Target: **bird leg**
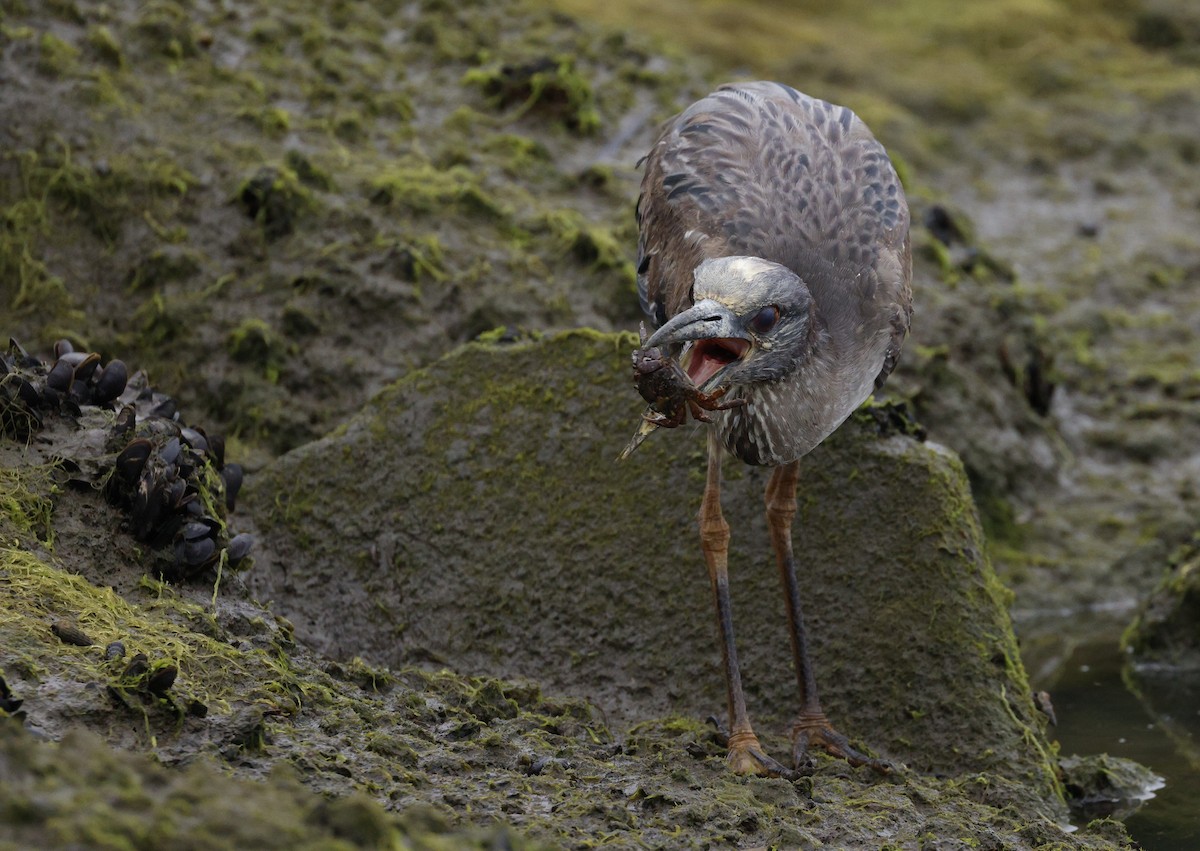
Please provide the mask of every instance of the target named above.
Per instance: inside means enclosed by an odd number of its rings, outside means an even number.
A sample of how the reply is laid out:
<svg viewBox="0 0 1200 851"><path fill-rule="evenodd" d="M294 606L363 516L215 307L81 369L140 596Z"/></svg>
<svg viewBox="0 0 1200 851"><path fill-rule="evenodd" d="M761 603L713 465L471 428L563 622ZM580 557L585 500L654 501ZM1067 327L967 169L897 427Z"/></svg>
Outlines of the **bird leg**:
<svg viewBox="0 0 1200 851"><path fill-rule="evenodd" d="M726 679L730 725L727 740L727 762L736 774L764 774L790 776L792 772L765 754L752 728L742 686L733 630L731 601L729 591L727 561L730 529L722 514L720 500L721 447L714 433L710 431L707 482L699 514L701 542L712 585L721 637L721 646Z"/></svg>
<svg viewBox="0 0 1200 851"><path fill-rule="evenodd" d="M806 632L795 569L792 541L792 525L797 506L795 496L799 467L798 460L773 469L765 491L767 521L786 599L792 650L800 696L800 712L792 727L793 765L798 768L807 763L810 748L819 747L855 766L866 765L881 773L889 772L891 767L888 763L862 754L851 746L846 737L832 727L821 708L813 669L809 657Z"/></svg>

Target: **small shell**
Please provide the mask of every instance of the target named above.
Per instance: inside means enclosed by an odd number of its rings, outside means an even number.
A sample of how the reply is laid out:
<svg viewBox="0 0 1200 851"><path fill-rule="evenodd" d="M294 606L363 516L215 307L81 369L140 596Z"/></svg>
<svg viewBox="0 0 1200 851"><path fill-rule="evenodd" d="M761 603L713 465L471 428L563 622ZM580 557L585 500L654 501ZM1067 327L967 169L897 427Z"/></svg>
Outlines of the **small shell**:
<svg viewBox="0 0 1200 851"><path fill-rule="evenodd" d="M118 413L115 419L112 432L114 439L119 440L133 433L136 426L136 409L131 405L124 405Z"/></svg>
<svg viewBox="0 0 1200 851"><path fill-rule="evenodd" d="M148 658L145 653L138 652L130 661L121 675L122 679L128 682L138 679L148 671L149 667Z"/></svg>
<svg viewBox="0 0 1200 851"><path fill-rule="evenodd" d="M153 448L151 442L145 438L136 438L127 445L118 456L115 463L117 472L126 483L131 486L136 482L141 475Z"/></svg>
<svg viewBox="0 0 1200 851"><path fill-rule="evenodd" d="M188 446L199 452L207 452L209 445L207 440L201 431L186 426L181 429L181 436Z"/></svg>
<svg viewBox="0 0 1200 851"><path fill-rule="evenodd" d="M225 501L228 511L234 511L236 497L242 485L243 479L243 469L239 464L229 463L222 468L220 474L225 486Z"/></svg>
<svg viewBox="0 0 1200 851"><path fill-rule="evenodd" d="M74 350L73 346L69 340L65 339L60 339L54 343L54 354L56 359L60 358L65 354L73 352Z"/></svg>
<svg viewBox="0 0 1200 851"><path fill-rule="evenodd" d="M178 675L178 668L172 664L166 664L152 671L147 678L145 685L147 690L153 694L160 696L164 696L174 683Z"/></svg>
<svg viewBox="0 0 1200 851"><path fill-rule="evenodd" d="M74 624L69 621L64 620L60 620L51 625L51 630L62 642L73 645L83 647L93 646L94 641Z"/></svg>
<svg viewBox="0 0 1200 851"><path fill-rule="evenodd" d="M220 470L224 467L225 461L225 441L222 435L213 434L205 436L209 447L209 454L216 468Z"/></svg>
<svg viewBox="0 0 1200 851"><path fill-rule="evenodd" d="M255 543L253 536L247 533L242 533L234 536L230 541L227 548L229 561L231 565L235 565L242 560L249 554Z"/></svg>
<svg viewBox="0 0 1200 851"><path fill-rule="evenodd" d="M89 379L99 363L99 355L95 353L79 352L65 352L58 357L55 366L67 366L74 370L76 378L83 380Z"/></svg>
<svg viewBox="0 0 1200 851"><path fill-rule="evenodd" d="M104 657L106 661L110 661L123 658L126 651L125 645L121 641L117 640L109 643L105 648Z"/></svg>
<svg viewBox="0 0 1200 851"><path fill-rule="evenodd" d="M94 401L98 404L106 404L116 399L124 392L128 378L128 370L124 362L118 359L113 359L99 372L95 380L93 391Z"/></svg>
<svg viewBox="0 0 1200 851"><path fill-rule="evenodd" d="M46 381L48 386L52 389L59 392L65 392L69 389L74 378L74 367L64 359L59 359L51 369L47 375Z"/></svg>

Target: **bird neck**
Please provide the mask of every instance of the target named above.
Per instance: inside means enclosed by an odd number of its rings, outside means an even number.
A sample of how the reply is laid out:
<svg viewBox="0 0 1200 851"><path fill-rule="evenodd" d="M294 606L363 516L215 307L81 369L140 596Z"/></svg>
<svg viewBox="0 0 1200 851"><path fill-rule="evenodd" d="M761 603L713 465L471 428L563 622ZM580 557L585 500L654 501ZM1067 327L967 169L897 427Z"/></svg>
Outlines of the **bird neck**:
<svg viewBox="0 0 1200 851"><path fill-rule="evenodd" d="M875 373L859 368L819 348L788 375L776 381L762 382L733 388L728 396L747 400L746 405L725 411L715 425L726 448L743 462L756 465L775 466L793 461L807 454L833 432L872 392Z"/></svg>

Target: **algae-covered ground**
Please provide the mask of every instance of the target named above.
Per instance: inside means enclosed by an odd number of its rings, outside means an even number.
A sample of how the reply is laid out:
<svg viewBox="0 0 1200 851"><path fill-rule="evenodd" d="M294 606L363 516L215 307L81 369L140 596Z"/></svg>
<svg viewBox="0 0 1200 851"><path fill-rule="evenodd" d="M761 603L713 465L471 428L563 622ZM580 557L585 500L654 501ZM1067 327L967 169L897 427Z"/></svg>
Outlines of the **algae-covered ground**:
<svg viewBox="0 0 1200 851"><path fill-rule="evenodd" d="M155 2L140 5L0 0L0 328L46 358L58 337L146 370L194 422L227 437L227 454L250 469L247 500L230 521L261 536L251 573L178 589L142 575L157 562L122 529L119 513L52 455L70 424L53 420L39 445L4 444L3 515L7 605L1 669L34 730L57 740L73 722L169 765L205 755L224 771L258 778L275 762L291 763L303 787L340 796L355 788L394 812L433 806L434 816L393 819L364 804L379 832L345 840L363 845L456 829L459 842L524 842L470 830L498 819L548 843L819 845L844 831L862 845L1019 847L1123 840L1116 824L1070 839L1034 816L1051 759L983 550L1010 584L1035 689L1051 687L1070 646L1086 634L1115 637L1195 531L1200 372L1194 334L1198 303L1200 23L1187 1L994 3L702 4L361 3ZM715 647L691 523L701 482L697 441L660 433L623 469L593 422L634 421L638 409L613 337L611 364L596 353L547 364L567 337L531 349L451 351L482 334L496 343L569 328L632 330L635 166L659 122L722 78L765 75L854 107L895 155L914 210L916 324L889 393L905 399L935 441L960 453L987 539L981 539L950 456L910 448L929 468L931 511L965 538L937 557L892 565L890 544L819 543L822 589L856 588L813 611L829 705L863 743L914 768L884 781L824 763L810 787L724 778L717 748L694 722L720 703ZM774 751L790 678L777 616L747 617L771 586L754 472L731 470L741 636L756 673L749 685ZM891 672L874 649L898 622L913 630L930 597L901 595L881 622L865 554L899 571L944 560L982 580L956 600L988 614L958 654L935 611L922 620L935 644ZM813 458L806 518L819 533L885 496L901 464L858 425ZM1022 748L1002 737L994 754L960 746L934 696L914 688L961 666L997 678L972 737L1029 730L1022 775L995 772ZM69 803L35 794L9 809L13 825L62 825L100 807L85 773ZM166 701L102 652L117 637L179 673ZM438 570L500 553L515 553L510 575L464 599ZM81 773L56 746L38 746L44 762L22 785L47 789ZM276 805L332 836L321 802L282 781ZM359 465L359 491L303 466L334 448ZM680 598L682 648L670 655L654 592ZM524 359L540 387L490 377L489 357ZM147 758L114 756L135 789L165 784ZM64 617L95 633L96 648L63 646L50 627ZM852 631L840 612L865 622L858 657L831 653ZM6 759L27 762L28 734L6 732ZM553 654L531 641L557 632L579 646ZM629 556L658 564L641 596ZM913 518L882 517L907 547ZM273 611L257 606L249 589L279 598ZM540 687L489 678L521 674ZM416 447L418 422L437 427ZM610 506L623 526L603 528Z"/></svg>
<svg viewBox="0 0 1200 851"><path fill-rule="evenodd" d="M721 703L701 572L683 537L697 471L685 443L656 440L626 466L614 462L631 418L611 402L634 339L582 331L512 344L473 344L388 387L344 427L265 468L243 498L260 544L252 570L174 587L144 575L154 560L122 531L122 516L86 474L112 462L95 441L70 445L74 418L49 416L34 443L3 446L9 504L0 523L0 646L4 646L0 839L14 846L152 847L431 847L864 847L1109 849L1128 846L1120 823L1102 819L1069 834L1056 754L1020 663L1006 610L1007 594L990 569L962 468L954 454L910 436L895 409L865 411L812 459L801 543L812 582L812 624L829 707L846 731L897 766L887 777L822 756L800 779L735 777L703 713ZM792 699L779 607L759 555L735 558L749 690L767 747L784 754ZM765 543L765 529L748 519L761 475L730 481L731 517L747 542ZM469 384L483 379L492 391L472 404L456 403ZM296 619L293 625L252 600L255 587ZM904 499L914 509L898 523L890 508ZM649 480L644 490L622 484L631 475ZM584 484L562 476L584 466Z"/></svg>

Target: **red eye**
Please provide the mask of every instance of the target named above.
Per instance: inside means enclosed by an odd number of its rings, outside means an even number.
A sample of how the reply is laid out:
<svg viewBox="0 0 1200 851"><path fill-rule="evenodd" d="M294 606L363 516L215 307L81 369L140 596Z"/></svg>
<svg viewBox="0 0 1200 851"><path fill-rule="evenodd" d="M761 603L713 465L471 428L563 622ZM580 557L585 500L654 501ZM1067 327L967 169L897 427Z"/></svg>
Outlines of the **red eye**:
<svg viewBox="0 0 1200 851"><path fill-rule="evenodd" d="M765 334L770 332L774 328L778 321L780 314L779 310L774 304L761 309L750 321L750 326L752 330L759 334Z"/></svg>

